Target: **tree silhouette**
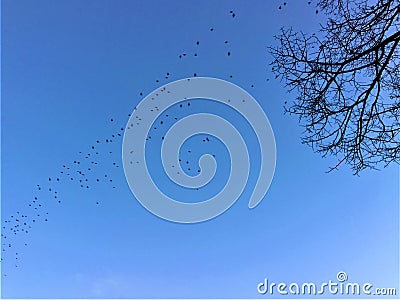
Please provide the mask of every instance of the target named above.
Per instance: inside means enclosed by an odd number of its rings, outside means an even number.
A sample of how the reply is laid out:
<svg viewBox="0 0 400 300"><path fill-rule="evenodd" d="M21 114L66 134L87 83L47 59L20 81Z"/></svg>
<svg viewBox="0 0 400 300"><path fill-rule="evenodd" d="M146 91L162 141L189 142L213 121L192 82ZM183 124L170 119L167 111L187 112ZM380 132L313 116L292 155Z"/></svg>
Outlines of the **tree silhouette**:
<svg viewBox="0 0 400 300"><path fill-rule="evenodd" d="M322 156L333 155L338 159L337 164L329 170L335 169L344 162L350 165L355 174L366 168L376 168L388 165L393 162L399 163L400 153L400 69L399 65L400 17L400 0L380 0L376 1L360 0L320 0L317 5L318 9L326 14L327 22L318 32L311 35L283 28L280 34L275 36L278 46L268 48L273 57L272 70L285 84L289 91L296 91L297 96L289 107L284 108L287 112L298 116L300 123L305 129L302 142L309 145Z"/></svg>

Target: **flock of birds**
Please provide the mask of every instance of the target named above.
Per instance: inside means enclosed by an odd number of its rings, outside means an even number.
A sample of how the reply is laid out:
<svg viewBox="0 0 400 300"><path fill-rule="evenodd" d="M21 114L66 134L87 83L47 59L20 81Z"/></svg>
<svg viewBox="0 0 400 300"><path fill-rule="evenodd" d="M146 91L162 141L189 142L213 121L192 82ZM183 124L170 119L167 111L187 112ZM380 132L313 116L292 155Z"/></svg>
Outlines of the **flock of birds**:
<svg viewBox="0 0 400 300"><path fill-rule="evenodd" d="M50 222L51 218L47 209L48 201L52 201L61 206L64 200L59 189L60 185L70 184L74 184L83 190L89 190L95 188L100 184L107 184L111 189L116 189L117 185L109 174L109 168L118 168L123 171L120 153L116 147L121 144L125 128L118 126L115 133L106 138L96 140L90 145L86 151L79 151L76 159L62 165L58 173L48 177L46 181L42 183L38 183L35 187L36 191L25 207L15 212L7 218L3 217L2 222L1 238L2 246L2 255L1 262L6 263L13 263L16 268L20 267L21 253L25 251L21 247L29 247L27 236L34 229L34 225L40 222ZM182 161L182 168L186 163L186 170L190 172L189 160ZM187 52L178 55L178 59L181 60L188 56ZM164 78L166 80L170 79L171 72L166 72ZM229 13L232 19L236 17L236 14L232 9ZM109 124L115 124L118 122L113 118L109 118ZM200 48L201 43L198 39L194 44ZM101 200L96 200L94 205L101 205ZM231 50L227 50L226 55L231 56ZM113 161L111 165L103 165L106 162ZM208 30L213 33L216 29L212 27ZM194 52L193 57L199 56L199 52ZM229 40L224 40L224 44L229 45ZM205 137L204 142L210 141L209 137ZM108 155L107 159L102 159L104 154ZM156 78L155 83L159 84L160 80ZM140 92L138 96L143 96L144 92ZM197 77L197 73L193 73L193 77ZM2 276L7 277L6 272Z"/></svg>
<svg viewBox="0 0 400 300"><path fill-rule="evenodd" d="M27 241L27 234L34 229L34 225L40 222L48 222L50 218L48 210L49 201L53 201L58 205L62 205L63 200L60 194L60 185L73 184L84 190L88 190L94 188L100 184L105 184L114 190L117 186L109 174L110 168L121 168L120 157L119 151L115 151L118 146L122 141L124 128L122 127L116 132L109 137L101 140L97 140L92 144L86 152L79 151L76 159L60 166L58 173L53 176L49 177L42 183L38 183L35 188L35 193L25 206L8 217L2 219L1 242L2 240L2 263L7 257L7 262L13 261L15 267L18 269L21 251L20 246L26 247L29 245ZM100 157L107 156L109 157L101 161ZM97 200L94 204L99 205L101 201ZM109 122L115 122L112 118ZM6 272L2 276L7 277Z"/></svg>
<svg viewBox="0 0 400 300"><path fill-rule="evenodd" d="M1 243L2 254L1 263L12 263L17 269L20 265L21 257L21 253L24 252L23 247L29 247L27 236L34 229L34 225L40 222L48 222L52 219L46 208L51 200L61 207L64 200L59 189L60 185L70 184L74 184L82 190L89 190L95 188L100 184L105 184L112 189L116 189L117 185L109 174L110 168L119 168L122 173L122 165L121 156L118 147L122 142L122 138L125 128L117 125L115 118L109 118L109 124L115 125L115 133L106 138L98 139L91 144L86 151L79 151L76 159L70 161L60 166L58 173L48 177L46 181L42 183L38 183L35 188L36 192L25 206L8 217L2 218ZM182 168L191 171L189 161L181 158ZM224 39L223 43L227 45L226 56L231 57L232 51L229 47L229 41ZM198 50L192 54L194 57L199 56L201 41L196 40L194 45L198 46ZM184 52L178 55L178 60L183 60L188 56L188 52ZM238 17L233 10L229 10L229 16L234 19ZM166 72L164 78L166 80L170 79L171 72ZM209 137L204 137L202 142L210 142ZM102 201L96 200L93 205L100 205ZM208 32L212 33L217 29L210 27ZM193 73L193 77L199 76L197 73ZM107 159L103 159L104 154L108 156ZM7 277L7 273L3 273L3 277ZM249 86L254 89L254 83ZM143 97L143 91L138 94ZM154 81L160 83L159 78ZM108 165L102 163L107 161ZM230 79L234 75L229 75ZM282 5L286 5L285 1ZM283 8L279 5L279 9ZM186 105L190 105L189 101Z"/></svg>

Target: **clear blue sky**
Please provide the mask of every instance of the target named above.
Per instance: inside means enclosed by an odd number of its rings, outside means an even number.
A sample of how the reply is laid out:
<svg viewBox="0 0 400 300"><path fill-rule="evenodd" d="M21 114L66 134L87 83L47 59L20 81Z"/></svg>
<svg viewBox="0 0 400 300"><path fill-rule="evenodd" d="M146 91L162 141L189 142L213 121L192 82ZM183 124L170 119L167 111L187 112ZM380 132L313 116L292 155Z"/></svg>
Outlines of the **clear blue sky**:
<svg viewBox="0 0 400 300"><path fill-rule="evenodd" d="M1 210L3 239L1 288L2 298L204 298L259 297L256 285L266 277L275 282L322 282L335 279L338 271L345 271L351 281L370 282L377 287L395 287L399 290L399 168L395 165L381 171L365 171L358 178L345 166L329 174L324 173L336 162L334 158L323 159L300 143L301 132L296 119L283 114L283 101L292 98L270 72L268 48L282 25L310 32L317 29L324 20L307 1L290 1L280 10L283 1L91 1L21 1L4 0L2 4L2 139ZM149 213L136 201L127 184L122 169L120 128L125 127L129 114L145 95L163 84L194 74L229 80L250 92L265 110L274 131L277 147L277 164L274 180L265 198L256 209L248 210L249 189L224 215L204 223L185 225L168 222ZM228 161L224 148L216 142L205 150L222 154L221 167ZM186 147L205 147L192 141ZM28 233L21 231L26 218ZM10 227L20 225L17 235Z"/></svg>

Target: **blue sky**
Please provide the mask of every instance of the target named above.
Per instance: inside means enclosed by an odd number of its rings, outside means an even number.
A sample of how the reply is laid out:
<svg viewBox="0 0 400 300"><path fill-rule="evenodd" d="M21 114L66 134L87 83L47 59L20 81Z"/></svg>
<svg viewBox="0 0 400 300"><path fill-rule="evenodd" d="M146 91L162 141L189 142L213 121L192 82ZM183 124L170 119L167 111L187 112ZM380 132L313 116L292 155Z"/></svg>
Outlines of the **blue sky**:
<svg viewBox="0 0 400 300"><path fill-rule="evenodd" d="M3 233L1 290L2 298L258 298L257 285L266 277L275 282L322 282L335 279L338 271L345 271L351 281L370 282L377 287L399 287L399 166L391 166L381 171L364 171L357 178L346 165L331 173L325 173L335 162L334 158L323 159L300 143L301 130L296 119L283 114L283 102L295 97L286 93L282 83L276 80L270 70L267 46L274 43L273 37L283 25L309 32L315 31L324 20L307 1L290 1L280 10L281 1L195 1L40 1L2 1L2 139L1 210ZM144 96L161 85L194 75L226 79L248 91L262 106L274 131L277 148L277 163L274 179L264 200L253 210L248 209L249 188L227 212L212 220L197 224L177 224L160 219L145 210L133 196L124 177L121 158L122 138L118 136L134 108ZM194 140L184 146L221 154L221 185L228 160L224 148L216 141L211 146ZM27 219L28 233L19 230L15 236L9 226Z"/></svg>

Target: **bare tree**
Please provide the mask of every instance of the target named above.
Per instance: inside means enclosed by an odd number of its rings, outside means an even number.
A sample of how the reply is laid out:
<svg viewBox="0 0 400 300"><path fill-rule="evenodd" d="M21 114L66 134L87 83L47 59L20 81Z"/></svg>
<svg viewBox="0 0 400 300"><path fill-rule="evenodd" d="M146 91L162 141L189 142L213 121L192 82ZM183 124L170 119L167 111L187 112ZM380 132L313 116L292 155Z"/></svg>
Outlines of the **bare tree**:
<svg viewBox="0 0 400 300"><path fill-rule="evenodd" d="M282 29L280 35L275 37L278 46L269 48L273 58L272 69L278 79L283 80L289 91L295 91L297 96L286 111L299 117L300 123L305 129L302 141L324 157L329 154L338 158L338 163L329 170L335 169L344 162L350 165L356 175L365 168L377 168L388 165L393 162L399 163L400 153L400 57L399 49L400 33L400 0L320 0L317 5L320 11L324 12L328 19L326 24L316 33L310 35L290 29Z"/></svg>

